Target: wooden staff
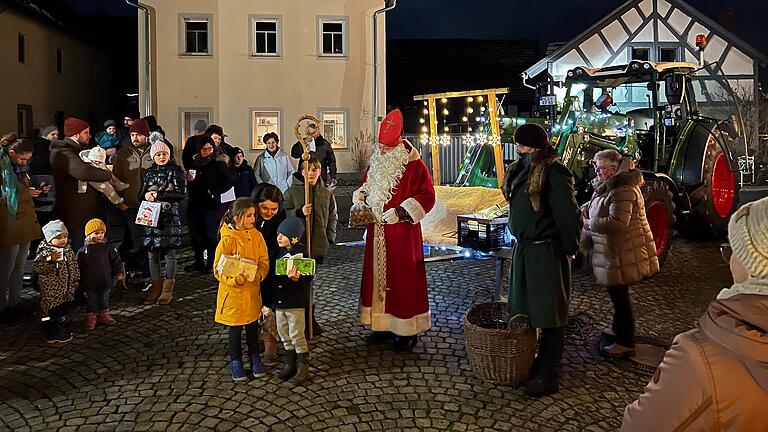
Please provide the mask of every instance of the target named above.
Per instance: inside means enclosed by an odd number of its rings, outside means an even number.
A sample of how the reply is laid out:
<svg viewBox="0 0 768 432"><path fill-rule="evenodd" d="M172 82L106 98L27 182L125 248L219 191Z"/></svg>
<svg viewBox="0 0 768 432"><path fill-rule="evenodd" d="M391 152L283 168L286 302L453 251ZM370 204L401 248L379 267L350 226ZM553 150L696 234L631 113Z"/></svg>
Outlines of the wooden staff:
<svg viewBox="0 0 768 432"><path fill-rule="evenodd" d="M295 127L295 134L302 146L303 150L302 158L303 164L303 169L305 192L305 205L310 203L310 183L308 177L309 171L308 160L310 159L309 146L305 138L300 131L302 121L312 121L318 128L320 123L318 119L313 116L307 114L297 119ZM310 258L312 257L311 247L312 213L305 215L306 239L307 253ZM312 315L313 311L313 290L311 286L310 292L309 305L309 339L313 339L314 334L313 329Z"/></svg>

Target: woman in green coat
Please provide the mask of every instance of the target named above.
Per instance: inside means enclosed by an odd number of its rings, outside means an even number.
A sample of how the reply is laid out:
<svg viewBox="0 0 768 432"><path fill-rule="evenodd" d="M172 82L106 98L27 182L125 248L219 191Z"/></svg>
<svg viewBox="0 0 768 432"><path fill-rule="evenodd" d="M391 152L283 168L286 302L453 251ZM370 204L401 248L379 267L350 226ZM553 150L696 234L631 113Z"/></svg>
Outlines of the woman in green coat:
<svg viewBox="0 0 768 432"><path fill-rule="evenodd" d="M564 341L564 328L567 322L569 297L572 283L571 258L578 251L581 224L579 210L575 198L573 176L557 159L559 154L549 143L546 131L538 125L527 124L518 128L515 133L515 140L520 158L508 168L505 178L505 195L510 205L509 228L516 241L513 253L508 306L510 314L522 314L528 317L532 327L543 329L538 353L530 379L525 385L525 392L531 396L541 396L557 392L559 388L559 371Z"/></svg>

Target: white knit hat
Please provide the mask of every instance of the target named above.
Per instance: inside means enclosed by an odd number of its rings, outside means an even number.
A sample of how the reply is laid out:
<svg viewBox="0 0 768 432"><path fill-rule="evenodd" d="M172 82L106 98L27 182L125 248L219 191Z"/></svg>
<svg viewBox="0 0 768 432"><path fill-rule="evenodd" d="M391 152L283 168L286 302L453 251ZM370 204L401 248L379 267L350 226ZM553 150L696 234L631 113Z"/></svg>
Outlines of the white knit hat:
<svg viewBox="0 0 768 432"><path fill-rule="evenodd" d="M728 228L728 235L731 246L733 252L753 277L764 279L768 278L768 198L764 198L745 205L732 215Z"/></svg>
<svg viewBox="0 0 768 432"><path fill-rule="evenodd" d="M51 243L49 242L59 235L64 233L68 234L67 228L62 221L57 219L50 222L45 225L42 229L46 242Z"/></svg>
<svg viewBox="0 0 768 432"><path fill-rule="evenodd" d="M82 160L87 161L104 164L106 161L106 152L102 147L96 146L88 150L84 150L79 153Z"/></svg>

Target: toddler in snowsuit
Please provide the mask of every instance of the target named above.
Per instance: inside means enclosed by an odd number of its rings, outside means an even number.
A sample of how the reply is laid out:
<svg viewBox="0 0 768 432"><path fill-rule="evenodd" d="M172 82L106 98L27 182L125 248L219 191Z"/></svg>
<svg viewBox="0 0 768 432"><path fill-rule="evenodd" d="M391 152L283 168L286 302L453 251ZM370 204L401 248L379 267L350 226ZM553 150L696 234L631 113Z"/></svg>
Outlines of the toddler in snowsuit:
<svg viewBox="0 0 768 432"><path fill-rule="evenodd" d="M85 330L93 330L97 322L106 325L113 325L117 322L109 314L109 297L111 288L114 283L113 278L119 281L124 280L124 268L119 254L116 249L108 244L105 234L107 225L99 219L92 219L85 225L85 245L76 253L81 277L81 285L86 297L86 303Z"/></svg>
<svg viewBox="0 0 768 432"><path fill-rule="evenodd" d="M88 184L89 185L104 195L110 202L121 210L125 210L127 208L124 202L124 198L117 194L118 191L123 191L131 186L122 181L112 174L112 178L106 182L90 182L78 181L78 193L86 193ZM84 150L79 153L81 159L85 162L90 164L94 167L111 172L106 164L106 151L102 148L97 146L88 150Z"/></svg>
<svg viewBox="0 0 768 432"><path fill-rule="evenodd" d="M68 232L63 222L54 219L43 227L44 240L39 244L33 264L33 270L38 276L41 298L40 305L43 313L47 315L46 324L46 338L48 343L66 343L72 340L71 332L66 328L65 317L69 303L74 300L74 294L80 279L80 274L75 255L69 245Z"/></svg>
<svg viewBox="0 0 768 432"><path fill-rule="evenodd" d="M306 320L305 314L310 302L312 276L300 275L297 271L296 267L292 267L286 276L275 276L274 285L274 305L278 331L286 352L286 358L284 368L276 374L280 379L296 384L301 384L308 379L309 351L305 333ZM277 243L281 248L275 258L279 258L289 255L303 254L306 258L306 247L299 242L304 233L304 227L301 221L292 216L281 222L277 230Z"/></svg>

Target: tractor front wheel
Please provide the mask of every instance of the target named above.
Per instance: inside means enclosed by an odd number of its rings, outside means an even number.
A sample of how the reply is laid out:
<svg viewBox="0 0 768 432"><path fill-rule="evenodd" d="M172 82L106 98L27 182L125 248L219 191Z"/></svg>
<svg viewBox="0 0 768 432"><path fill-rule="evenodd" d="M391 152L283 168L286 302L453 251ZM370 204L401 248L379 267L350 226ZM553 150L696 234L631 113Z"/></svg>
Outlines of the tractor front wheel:
<svg viewBox="0 0 768 432"><path fill-rule="evenodd" d="M667 184L660 180L652 180L648 179L642 188L645 204L645 209L646 215L654 240L656 251L660 266L662 266L666 260L671 249L674 235L674 229L675 217L674 213L675 205L672 193Z"/></svg>

